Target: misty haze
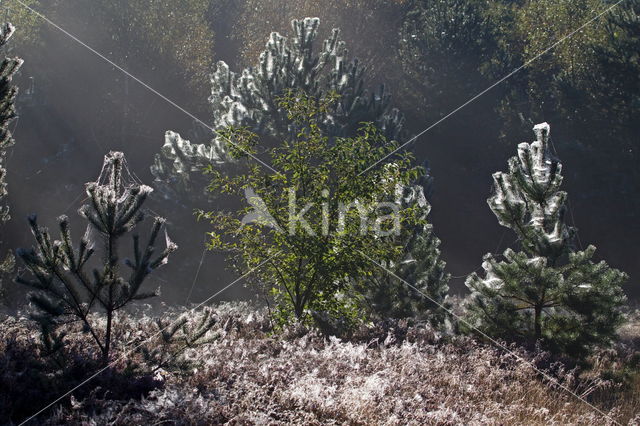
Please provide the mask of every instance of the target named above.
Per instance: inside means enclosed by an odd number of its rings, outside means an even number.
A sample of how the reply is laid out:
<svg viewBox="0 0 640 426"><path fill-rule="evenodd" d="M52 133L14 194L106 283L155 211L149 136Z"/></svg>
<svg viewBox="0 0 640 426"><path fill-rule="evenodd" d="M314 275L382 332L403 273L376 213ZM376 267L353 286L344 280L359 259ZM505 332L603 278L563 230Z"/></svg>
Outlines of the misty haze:
<svg viewBox="0 0 640 426"><path fill-rule="evenodd" d="M640 0L329 0L320 2L273 0L0 0L3 63L0 73L0 221L0 424L502 424L634 424L640 420L640 290L635 279L640 273L640 137Z"/></svg>

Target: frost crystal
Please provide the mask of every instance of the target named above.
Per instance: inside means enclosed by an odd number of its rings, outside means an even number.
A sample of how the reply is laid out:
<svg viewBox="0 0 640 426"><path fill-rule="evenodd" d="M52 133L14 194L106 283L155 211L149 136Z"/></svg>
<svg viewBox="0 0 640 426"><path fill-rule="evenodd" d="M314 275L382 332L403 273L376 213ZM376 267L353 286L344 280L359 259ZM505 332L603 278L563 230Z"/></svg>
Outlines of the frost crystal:
<svg viewBox="0 0 640 426"><path fill-rule="evenodd" d="M279 107L277 99L290 90L301 90L311 97L319 99L335 91L340 97L335 106L328 111L323 123L323 132L330 138L352 136L363 122L374 122L388 139L401 140L404 118L397 110L390 108L390 98L382 85L378 93L372 94L364 88L365 67L356 60L348 61L346 45L340 38L340 30L334 29L330 37L319 47L316 39L320 22L318 17L292 21L293 36L288 38L274 32L270 36L264 51L260 55L258 64L245 69L239 74L233 72L225 62L220 61L211 77L212 89L209 99L213 114L212 128L216 130L230 126L245 127L261 136L274 137L281 140L286 139L295 133L287 119L287 111ZM194 145L174 132L167 132L163 148L156 158L151 170L157 182L171 192L179 191L183 193L193 185L193 172L207 165L219 166L233 162L227 151L227 141L217 134L208 142Z"/></svg>

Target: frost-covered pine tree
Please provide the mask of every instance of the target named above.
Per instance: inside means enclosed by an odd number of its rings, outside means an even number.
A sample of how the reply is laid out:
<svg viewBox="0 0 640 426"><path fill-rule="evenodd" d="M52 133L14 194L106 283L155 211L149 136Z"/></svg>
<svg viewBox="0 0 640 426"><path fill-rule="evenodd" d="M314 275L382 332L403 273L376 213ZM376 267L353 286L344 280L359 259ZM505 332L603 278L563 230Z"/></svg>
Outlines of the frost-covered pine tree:
<svg viewBox="0 0 640 426"><path fill-rule="evenodd" d="M394 274L379 269L373 276L357 281L357 287L364 297L365 303L373 317L377 319L396 319L411 318L421 321L427 320L434 325L439 325L444 321L446 312L442 307L446 307L446 299L449 288L448 283L451 275L445 272L446 263L440 257L440 241L435 235L431 223L411 230L404 230L397 240L404 246L397 262L385 266ZM423 188L419 183L411 187L398 188L402 193L395 202L402 204L416 203L423 209L425 220L431 208L423 193Z"/></svg>
<svg viewBox="0 0 640 426"><path fill-rule="evenodd" d="M391 98L382 85L376 93L365 89L366 68L356 59L349 60L345 42L340 39L340 31L334 28L330 38L320 44L318 38L319 18L307 18L292 21L293 35L287 38L275 32L271 34L257 65L245 69L239 74L232 71L226 63L220 61L212 77L212 93L209 99L213 114L213 129L222 130L231 127L244 127L261 137L261 143L293 141L299 131L288 116L288 111L280 105L279 99L291 93L301 93L318 101L332 94L338 99L330 105L319 121L320 130L330 141L338 137L354 137L364 121L373 123L387 140L403 141L404 116L390 105ZM203 144L193 144L176 133L168 131L160 154L156 155L152 171L158 184L175 196L185 195L198 196L207 183L202 177L202 170L209 166L228 172L233 160L229 153L229 147L221 133L215 134L212 140ZM406 202L413 203L424 197L424 190L430 190L431 179L427 175L420 184L409 187L415 198ZM401 243L407 247L403 260L411 259L409 241L414 236L404 235L407 240ZM429 255L440 259L436 243ZM391 285L383 290L391 295L397 286ZM426 265L419 260L415 268L421 268ZM425 254L412 256L421 259Z"/></svg>
<svg viewBox="0 0 640 426"><path fill-rule="evenodd" d="M5 163L8 148L12 146L14 141L8 125L16 118L15 104L15 100L18 90L16 86L12 84L12 79L15 74L23 63L22 59L16 58L4 58L0 66L0 201L7 195L7 185L5 181L7 171ZM10 24L5 24L0 34L0 49L4 46L16 29ZM14 258L10 254L0 265L0 273L5 273L10 272L13 268ZM0 205L0 224L6 223L10 218L8 206ZM0 292L2 290L0 281Z"/></svg>
<svg viewBox="0 0 640 426"><path fill-rule="evenodd" d="M16 280L35 289L28 297L34 308L33 318L40 323L45 347L50 353L62 348L63 335L56 333L57 326L70 322L82 323L83 330L91 335L100 351L103 361L108 362L111 348L113 323L116 312L131 302L157 296L157 292L142 292L142 285L150 273L167 262L169 255L178 248L165 234L166 246L162 251L156 253L156 246L165 222L163 218L155 217L148 239L143 242L138 234L133 235L133 259L122 260L120 256L120 240L126 234L131 232L144 219L143 204L152 190L149 186L125 182L126 166L124 155L120 152L112 152L105 156L103 171L97 182L91 182L85 185L89 203L79 208L79 213L88 223L86 232L75 249L72 240L69 219L65 216L59 217L60 240L53 240L47 229L39 226L35 215L28 218L36 243L30 250L19 249L16 254L24 263L32 276L31 280L21 276ZM106 317L104 323L91 318L91 312L103 312ZM100 262L94 256L96 245L101 246L103 253ZM130 271L126 276L121 269L121 263L129 267Z"/></svg>
<svg viewBox="0 0 640 426"><path fill-rule="evenodd" d="M230 127L245 127L264 138L274 138L277 142L296 136L286 111L278 105L278 99L290 91L302 91L318 100L333 92L339 95L339 100L332 107L321 122L324 134L329 138L354 136L362 122L373 122L389 140L401 140L404 119L398 110L390 108L390 96L382 85L378 92L372 93L365 89L365 69L356 59L349 61L345 42L340 39L340 30L334 29L331 36L320 45L317 39L320 22L318 17L292 21L294 35L289 39L276 32L272 33L257 65L245 69L239 74L232 71L226 63L219 61L211 78L212 92L209 99L213 114L212 128L216 130ZM233 162L228 153L227 141L217 133L210 142L199 144L191 143L174 132L168 131L160 154L156 155L155 162L151 169L156 181L172 192L183 192L199 180L203 168L208 165L219 166Z"/></svg>
<svg viewBox="0 0 640 426"><path fill-rule="evenodd" d="M500 261L491 254L486 255L483 262L484 278L473 273L467 280L466 285L472 292L468 305L473 324L490 335L528 343L540 341L549 349L574 356L583 356L592 346L608 344L622 320L620 308L626 299L620 285L627 279L625 274L608 266L604 261L597 263L592 261L595 250L593 245L582 251L575 248L576 229L566 223L566 193L560 190L562 179L562 164L551 155L549 148L550 125L544 123L534 126L537 141L518 145L518 156L509 159L509 171L494 173L494 194L487 200L500 224L516 232L521 251L507 249L504 253L504 260Z"/></svg>
<svg viewBox="0 0 640 426"><path fill-rule="evenodd" d="M0 66L0 198L4 198L7 193L5 178L6 177L5 160L7 149L13 145L14 140L8 126L16 118L15 100L18 90L12 82L13 77L23 63L22 59L16 58L4 58ZM4 46L13 34L16 29L10 24L5 24L0 35L0 49ZM0 210L0 221L5 222L10 218L7 206L2 206Z"/></svg>

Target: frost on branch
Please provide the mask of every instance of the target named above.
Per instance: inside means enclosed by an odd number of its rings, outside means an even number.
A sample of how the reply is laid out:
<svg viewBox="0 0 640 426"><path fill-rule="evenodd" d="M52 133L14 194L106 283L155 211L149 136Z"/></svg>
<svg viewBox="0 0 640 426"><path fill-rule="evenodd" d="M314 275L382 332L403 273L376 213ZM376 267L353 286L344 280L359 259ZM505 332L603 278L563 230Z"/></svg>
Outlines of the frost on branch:
<svg viewBox="0 0 640 426"><path fill-rule="evenodd" d="M143 242L138 234L133 235L133 259L120 259L120 238L134 229L146 217L142 207L153 188L130 181L131 177L123 153L111 151L105 158L102 173L97 181L85 184L89 203L79 209L80 216L87 220L88 226L84 236L74 248L69 221L66 216L59 217L60 240L53 240L48 230L39 226L35 214L28 219L35 241L35 246L30 249L18 249L17 254L31 274L30 279L20 275L16 280L36 290L28 295L33 307L32 317L41 324L45 346L62 348L62 336L56 334L55 329L63 323L80 322L87 333L91 334L105 362L109 359L112 324L115 312L131 302L155 296L158 292L142 292L142 285L149 274L166 263L169 255L178 248L168 237L165 230L166 247L157 253L157 242L166 221L162 218L155 217L149 237ZM91 321L89 316L94 310L106 313L106 323L104 327ZM98 247L103 250L100 262L94 254ZM121 270L122 263L129 267L128 275Z"/></svg>
<svg viewBox="0 0 640 426"><path fill-rule="evenodd" d="M535 125L534 130L537 141L530 143L522 143L518 145L518 156L509 159L509 173L498 172L493 175L495 192L488 202L501 225L512 229L523 243L523 248L530 253L539 253L558 258L572 246L576 230L565 222L566 207L565 203L567 194L559 189L562 183L562 164L551 155L549 147L550 126L546 123Z"/></svg>
<svg viewBox="0 0 640 426"><path fill-rule="evenodd" d="M181 137L178 133L171 131L167 131L165 135L165 142L161 150L161 156L156 156L152 168L157 179L159 179L178 190L187 191L191 185L191 173L199 173L205 166L214 164L219 165L224 163L226 156L225 151L220 140L214 139L210 145L202 144L193 144L189 141Z"/></svg>
<svg viewBox="0 0 640 426"><path fill-rule="evenodd" d="M567 194L559 189L562 183L562 164L551 155L549 147L550 125L543 123L534 127L536 142L519 144L517 157L509 159L509 173L499 172L494 174L494 194L487 200L500 224L516 232L521 251L506 249L501 262L492 254L485 255L482 267L485 271L484 278L474 273L467 279L466 284L472 293L469 300L470 320L483 332L500 337L532 343L540 340L550 349L574 356L582 356L593 346L608 344L622 320L620 307L626 299L620 285L627 279L626 274L609 267L604 261L597 263L592 262L596 247L590 246L584 251L576 251L575 245L576 229L566 223Z"/></svg>
<svg viewBox="0 0 640 426"><path fill-rule="evenodd" d="M323 133L331 138L354 136L362 122L373 122L391 140L401 140L404 118L399 111L390 107L390 96L382 85L376 93L368 92L364 87L365 67L356 59L349 61L345 42L340 39L340 30L334 29L330 38L319 45L317 38L320 22L318 17L292 21L293 35L289 38L274 32L270 36L265 49L260 56L259 63L238 73L233 72L225 62L219 62L211 78L212 90L209 100L212 108L212 129L217 130L229 127L245 127L263 137L272 137L278 140L285 140L295 135L286 111L278 105L278 99L291 90L301 91L318 100L333 92L340 96L338 101L327 111L322 120ZM171 192L185 192L197 177L194 171L200 170L206 165L218 166L231 161L226 140L217 133L211 141L198 144L183 139L176 133L168 132L162 152L157 154L152 170L156 180Z"/></svg>
<svg viewBox="0 0 640 426"><path fill-rule="evenodd" d="M20 68L23 62L21 58L4 58L0 64L0 201L2 201L7 194L7 185L5 181L7 171L5 167L7 151L14 143L12 135L9 129L9 125L16 118L15 103L15 99L19 89L12 82L13 77ZM0 33L0 49L4 46L13 34L16 29L10 24L5 24ZM6 259L0 262L0 273L9 273L13 269L14 261L13 255L9 254ZM0 224L7 222L10 218L9 211L9 207L5 205L0 205ZM2 290L2 284L0 281L0 294Z"/></svg>

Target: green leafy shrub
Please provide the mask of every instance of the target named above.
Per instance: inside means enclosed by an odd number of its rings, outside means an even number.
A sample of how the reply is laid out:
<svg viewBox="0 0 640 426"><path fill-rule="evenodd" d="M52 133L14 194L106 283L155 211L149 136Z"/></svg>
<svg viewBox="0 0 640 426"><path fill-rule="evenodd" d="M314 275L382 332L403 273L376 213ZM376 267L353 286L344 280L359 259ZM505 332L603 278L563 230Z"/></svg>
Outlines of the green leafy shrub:
<svg viewBox="0 0 640 426"><path fill-rule="evenodd" d="M425 224L424 204L399 205L393 202L397 189L416 180L424 170L410 165L411 155L402 152L383 164L362 174L368 167L398 148L397 142L387 140L373 124L363 124L355 137L330 139L322 130L322 123L336 99L332 97L318 100L301 92L291 93L279 100L279 106L288 112L289 125L296 138L283 140L272 152L271 163L279 172L273 173L254 163L247 166L249 171L230 178L210 167L213 178L209 190L246 196L248 205L237 212L201 212L199 217L209 219L214 226L209 247L233 251L235 264L242 273L256 268L254 274L277 305L274 315L278 324L283 325L295 319L304 322L340 319L352 324L363 318L356 293L350 286L349 277L370 276L377 267L361 253L384 262L397 258L402 251L402 246L391 232L397 218L401 227L412 230ZM256 144L257 135L245 129L229 129L226 136L248 151ZM381 201L399 208L395 217L376 211L376 203ZM302 220L293 219L300 212L304 212ZM240 150L234 150L235 155L244 155ZM255 216L257 207L263 216ZM297 207L292 207L292 199Z"/></svg>

